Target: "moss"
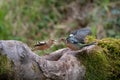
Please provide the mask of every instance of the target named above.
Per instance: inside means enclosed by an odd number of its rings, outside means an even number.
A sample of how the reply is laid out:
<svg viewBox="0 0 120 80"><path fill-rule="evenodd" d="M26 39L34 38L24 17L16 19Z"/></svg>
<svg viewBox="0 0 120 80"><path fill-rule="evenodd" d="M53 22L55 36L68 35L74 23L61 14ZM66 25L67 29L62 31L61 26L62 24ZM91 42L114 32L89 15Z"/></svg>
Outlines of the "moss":
<svg viewBox="0 0 120 80"><path fill-rule="evenodd" d="M119 75L120 77L120 45L119 47L120 43L120 39L107 38L100 40L98 40L91 36L88 36L86 39L86 43L94 42L96 41L98 43L96 47L95 47L91 53L92 54L83 54L79 56L81 57L79 57L84 65L86 66L86 80L118 80L120 79Z"/></svg>
<svg viewBox="0 0 120 80"><path fill-rule="evenodd" d="M120 79L119 75L120 77L120 39L106 38L101 40L98 42L98 45L102 47L104 49L106 49L107 55L107 56L109 59L109 63L111 66L110 72L113 73L108 77L112 80L116 80Z"/></svg>
<svg viewBox="0 0 120 80"><path fill-rule="evenodd" d="M81 58L82 62L86 67L86 80L106 80L107 78L108 73L109 69L108 71L109 67L109 63L105 54L104 55L104 51L101 49L98 48L100 47L96 47L94 51L93 49L93 52L90 54L84 54L80 55L80 60ZM95 50L98 49L100 50Z"/></svg>
<svg viewBox="0 0 120 80"><path fill-rule="evenodd" d="M97 39L93 36L87 36L85 40L86 43L97 42Z"/></svg>
<svg viewBox="0 0 120 80"><path fill-rule="evenodd" d="M105 39L99 40L98 45L102 47L103 48L107 49L109 53L113 56L113 55L118 56L120 57L120 39L106 38Z"/></svg>
<svg viewBox="0 0 120 80"><path fill-rule="evenodd" d="M8 58L6 56L0 55L0 80L12 80L13 79L13 75L12 72L13 72L11 68L11 64L9 60L8 62Z"/></svg>

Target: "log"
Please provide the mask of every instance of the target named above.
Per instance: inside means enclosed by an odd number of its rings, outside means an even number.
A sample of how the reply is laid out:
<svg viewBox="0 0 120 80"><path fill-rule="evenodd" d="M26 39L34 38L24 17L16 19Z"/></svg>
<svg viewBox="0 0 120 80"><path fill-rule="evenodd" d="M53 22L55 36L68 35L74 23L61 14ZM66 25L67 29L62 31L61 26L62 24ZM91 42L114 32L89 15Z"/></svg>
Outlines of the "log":
<svg viewBox="0 0 120 80"><path fill-rule="evenodd" d="M95 46L96 45L93 45L89 46L77 51L72 51L71 49L67 48L60 49L51 53L48 55L40 56L31 51L31 50L26 44L21 42L22 41L10 40L0 40L0 56L2 55L6 56L9 62L13 62L10 65L12 66L13 76L11 80L79 80L83 80L85 76L85 72L86 70L84 65L77 59L76 55L78 55L84 52L88 54ZM10 77L7 78L10 80ZM0 80L2 80L1 78ZM14 79L13 78L14 76Z"/></svg>

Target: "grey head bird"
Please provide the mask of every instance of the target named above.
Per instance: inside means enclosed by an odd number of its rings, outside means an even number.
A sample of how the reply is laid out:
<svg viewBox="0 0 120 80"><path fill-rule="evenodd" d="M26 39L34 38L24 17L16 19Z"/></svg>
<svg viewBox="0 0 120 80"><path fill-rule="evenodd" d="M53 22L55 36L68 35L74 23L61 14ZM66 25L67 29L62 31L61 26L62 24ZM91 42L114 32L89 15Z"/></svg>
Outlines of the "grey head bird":
<svg viewBox="0 0 120 80"><path fill-rule="evenodd" d="M95 44L95 42L89 43L90 44L85 44L85 37L91 34L92 33L90 29L88 28L82 28L84 29L79 29L74 31L71 33L70 34L66 39L62 39L61 38L62 42L63 40L67 47L68 47L73 50L78 50L82 48L90 45Z"/></svg>

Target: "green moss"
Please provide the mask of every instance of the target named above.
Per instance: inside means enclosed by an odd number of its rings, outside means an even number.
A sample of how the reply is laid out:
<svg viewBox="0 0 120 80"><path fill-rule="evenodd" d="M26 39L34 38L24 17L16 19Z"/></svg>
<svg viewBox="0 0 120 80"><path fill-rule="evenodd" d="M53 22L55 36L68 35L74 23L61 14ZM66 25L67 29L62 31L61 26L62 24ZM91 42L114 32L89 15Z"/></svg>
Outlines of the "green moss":
<svg viewBox="0 0 120 80"><path fill-rule="evenodd" d="M98 40L93 36L87 36L85 40L86 43L96 42Z"/></svg>
<svg viewBox="0 0 120 80"><path fill-rule="evenodd" d="M85 65L86 69L86 80L118 80L120 79L119 75L120 77L120 39L107 38L100 40L98 40L91 36L89 36L86 38L86 42L88 43L96 41L98 43L98 47L97 45L96 48L89 54L83 54L79 56L81 57L79 57L84 65Z"/></svg>
<svg viewBox="0 0 120 80"><path fill-rule="evenodd" d="M109 63L106 56L103 51L102 49L96 51L95 49L91 54L85 54L87 55L84 54L80 55L80 59L82 59L82 63L85 65L86 69L86 80L106 80L107 78L108 73L109 69ZM100 48L95 48L98 49Z"/></svg>
<svg viewBox="0 0 120 80"><path fill-rule="evenodd" d="M112 55L119 56L120 58L120 39L106 38L101 40L98 42L99 43L97 44L103 48L107 49L110 54Z"/></svg>
<svg viewBox="0 0 120 80"><path fill-rule="evenodd" d="M107 55L109 59L109 63L111 66L110 72L113 73L109 76L111 80L116 80L120 79L119 75L120 77L120 39L106 38L101 40L98 42L98 45L102 47L104 49L106 49Z"/></svg>
<svg viewBox="0 0 120 80"><path fill-rule="evenodd" d="M9 80L13 79L12 69L11 68L11 64L8 60L6 56L0 55L0 80Z"/></svg>

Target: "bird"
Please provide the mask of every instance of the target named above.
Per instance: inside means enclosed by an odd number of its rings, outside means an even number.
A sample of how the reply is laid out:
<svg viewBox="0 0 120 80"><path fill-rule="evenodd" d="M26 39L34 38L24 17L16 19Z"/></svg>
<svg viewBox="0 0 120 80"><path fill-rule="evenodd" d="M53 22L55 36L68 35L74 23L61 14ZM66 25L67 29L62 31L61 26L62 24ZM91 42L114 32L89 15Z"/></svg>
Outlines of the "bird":
<svg viewBox="0 0 120 80"><path fill-rule="evenodd" d="M91 30L88 28L82 28L84 29L79 29L74 31L71 33L70 34L65 40L65 38L61 38L61 41L63 41L67 47L73 50L78 50L83 48L84 47L95 44L95 42L94 42L87 44L85 42L85 37L91 34Z"/></svg>
<svg viewBox="0 0 120 80"><path fill-rule="evenodd" d="M40 50L45 50L49 48L53 45L55 40L49 40L48 42L42 41L41 42L39 41L36 45L35 43L33 50L32 48L33 51Z"/></svg>

